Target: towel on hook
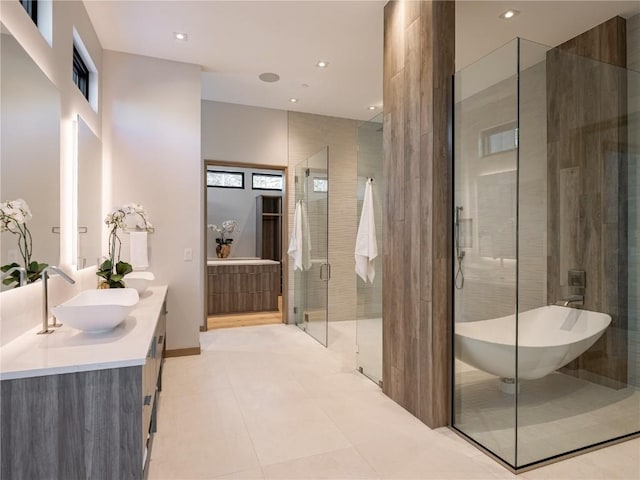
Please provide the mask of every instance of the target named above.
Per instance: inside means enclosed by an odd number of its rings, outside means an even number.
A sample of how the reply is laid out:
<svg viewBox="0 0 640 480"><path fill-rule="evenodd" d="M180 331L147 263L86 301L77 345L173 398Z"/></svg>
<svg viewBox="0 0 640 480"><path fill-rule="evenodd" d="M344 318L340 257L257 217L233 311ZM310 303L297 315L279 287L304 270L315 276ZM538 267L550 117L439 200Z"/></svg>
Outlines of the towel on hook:
<svg viewBox="0 0 640 480"><path fill-rule="evenodd" d="M141 232L130 232L130 260L133 270L139 271L148 268L147 234L147 231Z"/></svg>
<svg viewBox="0 0 640 480"><path fill-rule="evenodd" d="M294 261L294 270L298 269L302 271L308 270L311 266L311 247L309 226L305 208L302 201L297 201L294 213L294 220L287 253Z"/></svg>
<svg viewBox="0 0 640 480"><path fill-rule="evenodd" d="M372 179L368 179L365 186L364 200L356 239L355 256L355 270L365 283L369 280L372 284L375 277L375 271L374 260L378 256L375 221L373 205L372 183Z"/></svg>

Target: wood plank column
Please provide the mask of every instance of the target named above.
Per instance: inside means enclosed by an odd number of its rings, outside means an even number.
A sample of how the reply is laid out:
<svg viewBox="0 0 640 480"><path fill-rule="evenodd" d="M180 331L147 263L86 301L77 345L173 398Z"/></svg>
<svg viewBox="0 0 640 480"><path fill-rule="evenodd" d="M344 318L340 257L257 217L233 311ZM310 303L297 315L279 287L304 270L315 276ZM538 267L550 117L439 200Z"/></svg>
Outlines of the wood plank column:
<svg viewBox="0 0 640 480"><path fill-rule="evenodd" d="M547 159L549 184L548 189L548 301L553 303L571 294L567 279L568 269L585 270L584 309L609 314L613 320L602 337L586 352L561 371L592 382L614 388L626 388L628 377L628 193L628 154L630 147L627 136L627 46L626 19L617 16L569 40L547 52Z"/></svg>
<svg viewBox="0 0 640 480"><path fill-rule="evenodd" d="M450 423L451 315L451 197L452 193L451 136L452 76L454 72L455 3L451 1L399 1L387 2L384 11L384 170L387 187L384 210L383 247L383 271L385 282L383 298L383 392L433 429Z"/></svg>

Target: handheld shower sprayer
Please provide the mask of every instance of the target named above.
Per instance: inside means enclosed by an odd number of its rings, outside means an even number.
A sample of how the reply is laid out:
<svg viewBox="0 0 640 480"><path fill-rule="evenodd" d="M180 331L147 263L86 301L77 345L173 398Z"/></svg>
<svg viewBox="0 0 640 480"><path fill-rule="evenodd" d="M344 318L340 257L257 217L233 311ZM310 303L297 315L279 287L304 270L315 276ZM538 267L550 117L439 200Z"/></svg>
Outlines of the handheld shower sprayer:
<svg viewBox="0 0 640 480"><path fill-rule="evenodd" d="M464 257L465 253L462 249L460 240L461 218L461 213L464 207L460 206L455 206L455 240L456 256L460 262Z"/></svg>

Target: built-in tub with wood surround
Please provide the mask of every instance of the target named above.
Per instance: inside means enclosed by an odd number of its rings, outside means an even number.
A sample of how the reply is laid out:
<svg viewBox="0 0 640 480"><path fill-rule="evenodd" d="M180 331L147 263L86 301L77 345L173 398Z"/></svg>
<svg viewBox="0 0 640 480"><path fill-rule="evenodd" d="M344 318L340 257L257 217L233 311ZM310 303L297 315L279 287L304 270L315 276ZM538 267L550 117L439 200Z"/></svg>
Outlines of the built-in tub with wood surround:
<svg viewBox="0 0 640 480"><path fill-rule="evenodd" d="M240 259L229 258L223 259L207 260L208 284L208 314L210 315L278 310L278 298L280 291L280 263L276 261L256 258L244 258Z"/></svg>

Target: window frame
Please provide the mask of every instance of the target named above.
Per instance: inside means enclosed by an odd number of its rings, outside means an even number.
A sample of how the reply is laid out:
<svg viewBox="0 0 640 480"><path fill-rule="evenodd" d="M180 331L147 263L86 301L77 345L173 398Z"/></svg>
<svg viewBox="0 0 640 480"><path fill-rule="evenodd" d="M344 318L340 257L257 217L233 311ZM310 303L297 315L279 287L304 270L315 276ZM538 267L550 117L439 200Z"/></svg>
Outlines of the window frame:
<svg viewBox="0 0 640 480"><path fill-rule="evenodd" d="M18 0L23 7L36 26L38 26L38 0Z"/></svg>
<svg viewBox="0 0 640 480"><path fill-rule="evenodd" d="M206 169L207 176L206 180L207 188L215 188L236 189L245 189L245 172L237 171L222 170L212 169ZM234 186L214 185L210 185L208 181L208 172L215 173L228 174L235 175L239 175L241 179L242 186Z"/></svg>
<svg viewBox="0 0 640 480"><path fill-rule="evenodd" d="M259 173L261 172L252 172L252 190L269 191L278 191L282 192L284 189L284 174ZM277 177L282 179L282 188L270 188L254 187L254 179L256 176L269 177Z"/></svg>
<svg viewBox="0 0 640 480"><path fill-rule="evenodd" d="M480 158L484 158L509 152L516 150L518 146L517 141L517 130L518 126L516 121L511 121L485 129L480 132L479 145L479 154ZM496 151L490 151L490 138L496 135L507 133L508 132L513 134L513 146L511 147Z"/></svg>
<svg viewBox="0 0 640 480"><path fill-rule="evenodd" d="M314 176L312 179L313 189L312 189L314 193L328 193L329 190L328 177L322 176ZM320 189L316 189L316 180L320 180L325 182L326 188L325 190Z"/></svg>
<svg viewBox="0 0 640 480"><path fill-rule="evenodd" d="M89 101L90 84L91 80L90 74L90 70L87 66L85 61L74 41L73 46L72 73L72 78L74 83L78 88L85 99Z"/></svg>

